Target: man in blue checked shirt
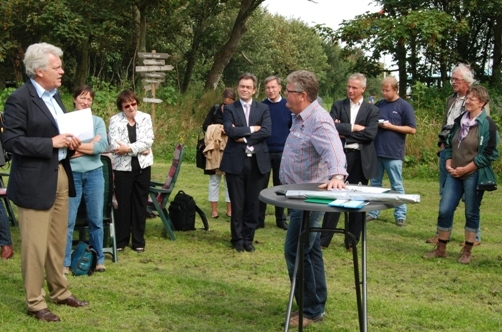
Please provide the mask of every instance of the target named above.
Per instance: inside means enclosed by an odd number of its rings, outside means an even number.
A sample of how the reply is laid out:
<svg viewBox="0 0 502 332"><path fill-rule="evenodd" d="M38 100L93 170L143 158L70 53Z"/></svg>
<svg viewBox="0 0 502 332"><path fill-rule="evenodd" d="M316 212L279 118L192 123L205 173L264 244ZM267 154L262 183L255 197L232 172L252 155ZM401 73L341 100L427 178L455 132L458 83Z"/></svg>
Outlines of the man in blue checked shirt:
<svg viewBox="0 0 502 332"><path fill-rule="evenodd" d="M323 183L319 188L326 189L340 189L345 188L344 182L347 175L346 168L346 160L341 141L331 116L317 101L318 90L319 86L315 75L307 71L302 70L291 73L286 80L287 84L285 94L287 101L286 105L294 115L293 123L283 151L283 157L280 168L280 179L282 184L317 183ZM320 241L320 232L311 232L309 242L304 251L304 291L303 328L323 319L327 293L326 281ZM289 275L292 282L296 257L298 240L302 223L303 210L292 210L285 242L285 257ZM310 227L320 227L324 212L310 212ZM299 326L299 312L293 312L289 324L293 329ZM295 293L297 299L299 287L297 283Z"/></svg>

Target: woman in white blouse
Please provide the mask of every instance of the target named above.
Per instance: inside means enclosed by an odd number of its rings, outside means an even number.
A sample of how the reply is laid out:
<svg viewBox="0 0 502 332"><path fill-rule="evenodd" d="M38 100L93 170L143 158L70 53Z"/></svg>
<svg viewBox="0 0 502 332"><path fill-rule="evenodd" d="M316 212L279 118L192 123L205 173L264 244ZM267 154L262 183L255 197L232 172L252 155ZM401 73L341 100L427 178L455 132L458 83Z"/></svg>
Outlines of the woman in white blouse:
<svg viewBox="0 0 502 332"><path fill-rule="evenodd" d="M145 234L147 204L153 158L151 147L153 143L154 136L151 118L149 114L138 111L139 99L131 90L124 90L119 95L116 102L117 108L121 111L110 119L109 131L111 151L114 155L113 167L114 173L115 194L118 205L115 215L117 250L122 252L131 240L132 249L140 253L144 251L145 245L144 232Z"/></svg>

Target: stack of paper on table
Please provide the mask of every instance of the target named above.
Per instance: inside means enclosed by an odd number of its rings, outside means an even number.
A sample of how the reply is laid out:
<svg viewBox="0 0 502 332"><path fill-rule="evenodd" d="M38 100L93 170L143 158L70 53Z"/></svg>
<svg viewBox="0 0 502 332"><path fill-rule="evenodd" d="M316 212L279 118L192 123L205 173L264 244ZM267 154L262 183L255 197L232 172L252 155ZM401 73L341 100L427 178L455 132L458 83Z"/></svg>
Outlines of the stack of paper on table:
<svg viewBox="0 0 502 332"><path fill-rule="evenodd" d="M357 200L346 200L338 199L328 203L329 206L356 209L360 209L369 204L369 202Z"/></svg>
<svg viewBox="0 0 502 332"><path fill-rule="evenodd" d="M355 200L335 199L337 200L322 198L307 198L304 202L310 203L325 204L334 207L338 207L355 209L359 209L369 204L369 202L359 200Z"/></svg>

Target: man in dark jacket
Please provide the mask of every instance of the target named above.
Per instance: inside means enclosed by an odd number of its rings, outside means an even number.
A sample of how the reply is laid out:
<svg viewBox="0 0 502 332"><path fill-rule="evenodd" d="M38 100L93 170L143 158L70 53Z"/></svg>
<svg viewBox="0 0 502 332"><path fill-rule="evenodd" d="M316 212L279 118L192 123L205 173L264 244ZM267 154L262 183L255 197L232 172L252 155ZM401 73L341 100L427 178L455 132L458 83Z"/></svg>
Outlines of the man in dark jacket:
<svg viewBox="0 0 502 332"><path fill-rule="evenodd" d="M59 317L48 310L43 287L45 277L47 282L51 300L56 303L76 307L87 306L88 302L77 300L68 289L69 285L63 274L63 268L68 224L69 196L75 196L75 189L69 159L81 142L78 138L68 133L60 133L57 118L66 112L57 90L61 85L63 72L61 57L63 53L61 49L45 42L29 46L25 53L24 62L27 74L30 78L26 83L9 96L5 104L3 142L5 149L12 153L12 166L9 179L7 195L18 207L20 234L21 232L21 267L24 284L28 314L40 320L52 322L60 321Z"/></svg>
<svg viewBox="0 0 502 332"><path fill-rule="evenodd" d="M364 101L363 94L366 88L366 78L364 74L357 73L349 77L347 85L347 94L348 98L334 102L330 113L335 122L335 126L342 140L347 161L347 171L349 175L346 180L351 184L360 184L367 185L370 179L377 175L377 156L373 142L378 130L378 123L379 111L377 107ZM363 224L365 221L365 212L355 212L349 214L349 218L348 231L352 234L359 240ZM336 228L341 213L335 212L325 213L322 228ZM330 232L322 232L321 237L321 246L328 247L334 233Z"/></svg>
<svg viewBox="0 0 502 332"><path fill-rule="evenodd" d="M252 97L256 92L257 80L254 75L247 73L240 76L238 86L239 100L231 104L225 106L223 114L225 132L228 136L228 141L221 161L220 168L226 175L232 210L231 223L231 242L234 249L238 252L246 251L251 252L256 251L253 244L255 231L258 223L259 193L264 187L266 177L270 169L270 162L266 140L270 136L271 124L269 109L265 104L254 101Z"/></svg>

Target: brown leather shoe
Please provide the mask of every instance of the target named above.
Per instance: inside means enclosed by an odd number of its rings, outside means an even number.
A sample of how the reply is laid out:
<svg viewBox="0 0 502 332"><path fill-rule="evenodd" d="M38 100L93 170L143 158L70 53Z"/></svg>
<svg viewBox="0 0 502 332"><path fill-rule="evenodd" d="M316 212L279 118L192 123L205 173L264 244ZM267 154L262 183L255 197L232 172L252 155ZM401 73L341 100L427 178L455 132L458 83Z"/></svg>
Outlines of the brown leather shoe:
<svg viewBox="0 0 502 332"><path fill-rule="evenodd" d="M314 323L319 322L323 320L323 316L322 315L320 316L312 319L306 318L308 317L303 317L303 325L302 323L303 328L304 328ZM298 328L300 324L299 319L299 315L295 316L293 316L290 318L289 327L292 328Z"/></svg>
<svg viewBox="0 0 502 332"><path fill-rule="evenodd" d="M14 252L13 251L13 247L11 246L3 246L1 252L1 258L4 259L9 259L13 256Z"/></svg>
<svg viewBox="0 0 502 332"><path fill-rule="evenodd" d="M77 299L74 295L71 295L71 296L64 300L59 301L55 302L60 305L66 305L77 308L89 305L89 302L85 301L81 301Z"/></svg>
<svg viewBox="0 0 502 332"><path fill-rule="evenodd" d="M433 237L426 240L426 243L433 244L437 244L438 242L438 238L439 238L437 235Z"/></svg>
<svg viewBox="0 0 502 332"><path fill-rule="evenodd" d="M482 243L479 241L475 241L473 244L473 246L478 246ZM461 243L460 242L460 246L465 246L465 241Z"/></svg>
<svg viewBox="0 0 502 332"><path fill-rule="evenodd" d="M28 316L33 316L38 320L49 322L60 322L60 318L56 315L54 314L46 308L38 311L28 311Z"/></svg>

